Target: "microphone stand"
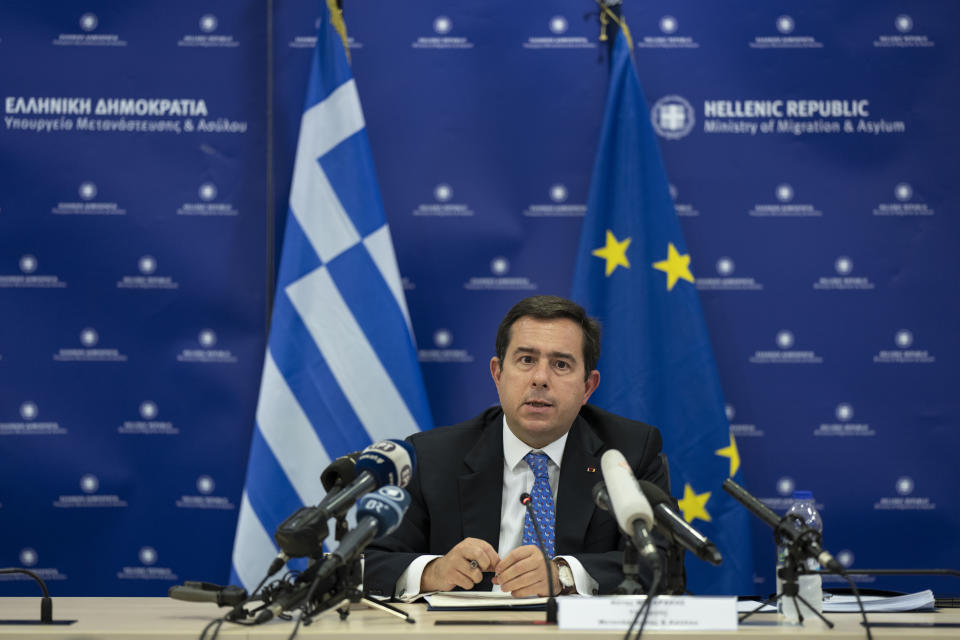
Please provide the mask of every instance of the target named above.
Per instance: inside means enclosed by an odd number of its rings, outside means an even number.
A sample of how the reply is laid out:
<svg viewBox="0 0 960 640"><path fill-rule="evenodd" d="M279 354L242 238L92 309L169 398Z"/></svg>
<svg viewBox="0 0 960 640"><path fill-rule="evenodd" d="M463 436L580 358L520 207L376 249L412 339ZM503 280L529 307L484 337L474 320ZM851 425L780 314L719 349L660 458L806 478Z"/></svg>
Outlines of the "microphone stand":
<svg viewBox="0 0 960 640"><path fill-rule="evenodd" d="M42 591L40 622L42 624L71 624L75 621L54 622L52 611L52 600L46 585L42 578L34 572L30 570L22 568L4 568L0 570L0 574L10 574L17 573L26 575L30 577L38 583ZM34 624L35 621L21 620L11 621L17 624Z"/></svg>
<svg viewBox="0 0 960 640"><path fill-rule="evenodd" d="M549 596L546 605L546 624L557 624L557 603L553 587L553 580L550 566L552 563L546 552L546 548L537 520L533 511L532 500L530 494L524 493L520 499L522 504L526 507L530 520L533 525L537 540L546 565L548 590Z"/></svg>
<svg viewBox="0 0 960 640"><path fill-rule="evenodd" d="M639 553L631 538L627 537L624 550L622 571L624 575L624 579L617 588L615 592L618 595L640 595L645 593L644 589L639 580L640 570L639 559Z"/></svg>
<svg viewBox="0 0 960 640"><path fill-rule="evenodd" d="M800 563L794 556L792 548L787 551L785 565L777 570L777 575L782 581L782 593L769 597L758 607L739 618L738 623L742 622L768 605L772 605L784 598L791 598L797 613L799 623L803 625L804 619L800 603L804 605L824 622L830 629L835 625L829 620L809 602L799 594L798 576L816 572L809 572L800 569Z"/></svg>

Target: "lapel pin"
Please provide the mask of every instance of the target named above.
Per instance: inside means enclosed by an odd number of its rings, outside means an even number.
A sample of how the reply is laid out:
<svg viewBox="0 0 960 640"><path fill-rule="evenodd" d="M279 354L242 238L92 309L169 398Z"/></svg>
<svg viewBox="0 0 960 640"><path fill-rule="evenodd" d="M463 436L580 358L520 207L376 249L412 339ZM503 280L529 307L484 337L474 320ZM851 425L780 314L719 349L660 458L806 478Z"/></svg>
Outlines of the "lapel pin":
<svg viewBox="0 0 960 640"><path fill-rule="evenodd" d="M585 470L589 473L594 473L596 472L596 468L592 466L590 466Z"/></svg>

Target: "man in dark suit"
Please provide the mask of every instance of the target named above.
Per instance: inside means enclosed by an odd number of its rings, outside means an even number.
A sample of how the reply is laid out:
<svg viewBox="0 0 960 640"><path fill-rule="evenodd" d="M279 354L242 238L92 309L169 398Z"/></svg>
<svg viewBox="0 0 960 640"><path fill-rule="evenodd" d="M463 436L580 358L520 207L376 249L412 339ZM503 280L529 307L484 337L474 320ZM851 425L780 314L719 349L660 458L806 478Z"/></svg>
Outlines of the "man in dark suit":
<svg viewBox="0 0 960 640"><path fill-rule="evenodd" d="M416 450L417 470L408 488L413 502L396 532L371 544L366 553L364 584L369 593L409 598L435 590L471 589L484 580L484 572L493 574L492 583L515 596L547 595L550 581L557 593L611 593L623 578L621 570L624 540L612 515L593 506L591 487L601 479L600 456L611 447L622 452L638 478L648 480L668 490L667 472L659 457L662 442L658 430L648 425L620 417L586 404L601 379L595 367L600 353L600 326L575 302L551 296L537 296L517 302L500 324L490 368L501 404L464 423L415 434L408 439ZM549 575L541 550L532 542L529 523L518 497L524 492L533 493L552 552ZM649 585L648 572L640 578Z"/></svg>

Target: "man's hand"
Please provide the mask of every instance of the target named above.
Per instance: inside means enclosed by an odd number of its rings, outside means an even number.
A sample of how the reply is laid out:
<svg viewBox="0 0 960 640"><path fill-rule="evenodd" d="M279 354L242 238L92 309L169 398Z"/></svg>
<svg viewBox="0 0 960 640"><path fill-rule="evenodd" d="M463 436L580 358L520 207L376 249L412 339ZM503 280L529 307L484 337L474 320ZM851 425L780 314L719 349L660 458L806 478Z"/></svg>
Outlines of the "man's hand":
<svg viewBox="0 0 960 640"><path fill-rule="evenodd" d="M549 596L548 580L552 581L555 595L561 590L558 573L552 562L546 563L543 554L536 545L527 545L516 548L498 563L495 570L497 574L493 580L493 584L499 584L502 590L511 593L513 597L544 596ZM547 575L547 563L551 565L550 576Z"/></svg>
<svg viewBox="0 0 960 640"><path fill-rule="evenodd" d="M445 556L432 560L425 568L422 574L420 589L421 593L432 591L448 591L457 586L467 590L471 589L483 579L482 571L493 571L499 560L497 553L488 542L474 538L466 538L451 549Z"/></svg>

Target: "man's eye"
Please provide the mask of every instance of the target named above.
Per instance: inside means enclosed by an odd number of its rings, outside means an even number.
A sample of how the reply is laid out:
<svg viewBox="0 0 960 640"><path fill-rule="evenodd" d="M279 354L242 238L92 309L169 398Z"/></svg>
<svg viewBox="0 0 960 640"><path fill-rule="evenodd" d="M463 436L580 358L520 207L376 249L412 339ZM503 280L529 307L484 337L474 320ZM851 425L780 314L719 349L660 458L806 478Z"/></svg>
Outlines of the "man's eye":
<svg viewBox="0 0 960 640"><path fill-rule="evenodd" d="M555 366L559 369L565 369L569 368L569 364L567 362L563 361L556 361Z"/></svg>
<svg viewBox="0 0 960 640"><path fill-rule="evenodd" d="M533 362L533 358L530 356L523 356L519 359L521 363L528 364Z"/></svg>

